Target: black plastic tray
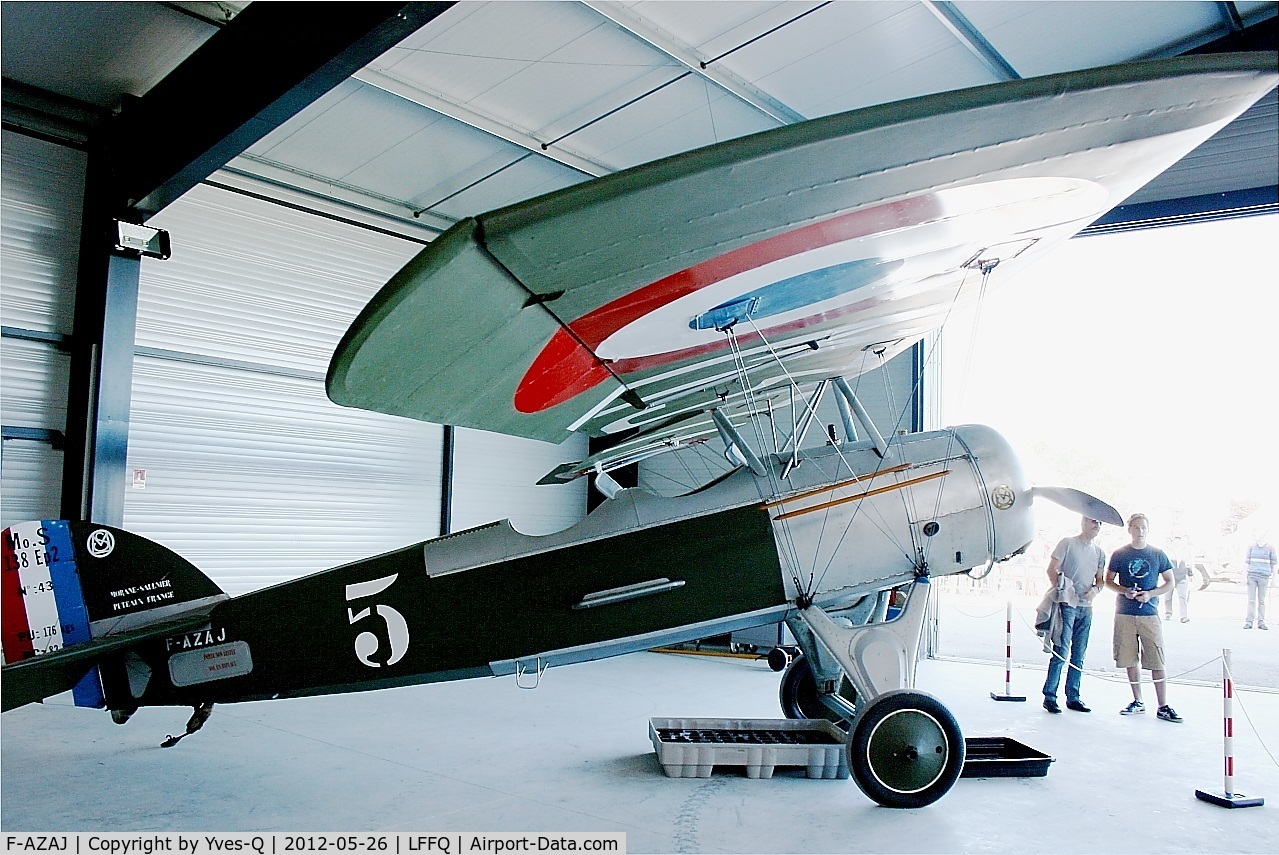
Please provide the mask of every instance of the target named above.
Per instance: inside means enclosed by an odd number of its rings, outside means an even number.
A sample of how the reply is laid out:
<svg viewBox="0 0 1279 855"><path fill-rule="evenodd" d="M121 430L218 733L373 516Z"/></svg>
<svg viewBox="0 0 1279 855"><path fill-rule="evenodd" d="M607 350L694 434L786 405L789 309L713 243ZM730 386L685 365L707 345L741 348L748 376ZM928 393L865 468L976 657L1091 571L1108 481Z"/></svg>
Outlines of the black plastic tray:
<svg viewBox="0 0 1279 855"><path fill-rule="evenodd" d="M961 774L962 778L1012 777L1046 777L1049 765L1055 759L1006 736L980 738L966 738L966 756Z"/></svg>

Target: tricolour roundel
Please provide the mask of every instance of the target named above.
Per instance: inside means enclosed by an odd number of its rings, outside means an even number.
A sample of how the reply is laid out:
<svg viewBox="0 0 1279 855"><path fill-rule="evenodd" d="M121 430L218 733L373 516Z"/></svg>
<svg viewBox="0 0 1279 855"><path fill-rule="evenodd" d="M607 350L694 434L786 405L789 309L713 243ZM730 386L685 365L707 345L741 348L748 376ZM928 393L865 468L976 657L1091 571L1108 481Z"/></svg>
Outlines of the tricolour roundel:
<svg viewBox="0 0 1279 855"><path fill-rule="evenodd" d="M727 332L770 338L792 335L819 324L829 326L894 298L894 287L956 272L977 251L1028 233L1079 219L1089 220L1105 209L1106 193L1098 184L1073 179L1035 178L996 181L937 191L836 216L786 231L724 253L638 288L578 318L556 332L537 355L516 388L513 404L520 413L538 413L588 391L607 379L717 353L729 347Z"/></svg>

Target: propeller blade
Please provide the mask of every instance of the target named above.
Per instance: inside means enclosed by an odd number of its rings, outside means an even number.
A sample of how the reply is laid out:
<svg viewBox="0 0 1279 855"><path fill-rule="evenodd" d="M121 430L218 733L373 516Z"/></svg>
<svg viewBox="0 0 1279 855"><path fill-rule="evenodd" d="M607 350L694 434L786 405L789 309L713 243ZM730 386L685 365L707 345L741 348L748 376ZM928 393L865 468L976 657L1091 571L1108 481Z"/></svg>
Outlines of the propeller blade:
<svg viewBox="0 0 1279 855"><path fill-rule="evenodd" d="M1030 490L1033 498L1043 498L1053 502L1062 507L1103 523L1107 523L1122 527L1124 523L1123 518L1115 508L1105 502L1079 490L1062 487L1035 487Z"/></svg>

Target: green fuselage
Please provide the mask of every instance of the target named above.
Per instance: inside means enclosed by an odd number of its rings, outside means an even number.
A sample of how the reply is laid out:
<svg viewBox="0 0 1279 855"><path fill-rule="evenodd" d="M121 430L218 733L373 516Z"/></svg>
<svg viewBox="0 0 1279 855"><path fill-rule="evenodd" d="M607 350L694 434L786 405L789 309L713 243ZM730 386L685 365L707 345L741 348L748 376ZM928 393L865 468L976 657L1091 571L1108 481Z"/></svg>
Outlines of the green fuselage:
<svg viewBox="0 0 1279 855"><path fill-rule="evenodd" d="M436 576L428 575L423 543L227 601L211 611L208 634L191 633L153 642L134 651L150 666L153 676L141 697L125 700L105 667L109 706L226 702L363 690L492 675L495 664L586 645L605 647L612 641L690 627L695 634L713 623L746 613L785 606L786 596L768 513L757 505L718 512ZM178 688L167 678L170 653L197 644L216 649L229 642L246 643L253 664L249 673ZM574 608L589 594L648 582L660 577L683 583L678 588L593 608ZM389 608L402 615L407 636L399 652L391 638L391 623L378 610ZM348 599L354 584L392 579L376 594ZM364 633L372 633L362 656L356 638Z"/></svg>

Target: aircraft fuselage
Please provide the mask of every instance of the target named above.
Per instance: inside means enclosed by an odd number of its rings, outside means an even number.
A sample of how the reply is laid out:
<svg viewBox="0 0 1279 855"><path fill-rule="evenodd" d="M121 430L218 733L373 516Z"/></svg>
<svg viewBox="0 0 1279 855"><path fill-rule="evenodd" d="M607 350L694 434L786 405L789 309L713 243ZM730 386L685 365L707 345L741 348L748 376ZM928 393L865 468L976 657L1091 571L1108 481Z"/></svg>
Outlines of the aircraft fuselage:
<svg viewBox="0 0 1279 855"><path fill-rule="evenodd" d="M683 497L667 498L627 489L569 529L541 537L522 536L505 521L453 534L222 602L210 610L207 626L148 641L102 665L108 705L113 708L163 704L192 705L351 691L530 671L556 664L590 660L783 620L804 599L832 607L917 577L958 572L1013 554L1031 541L1030 495L1015 458L1000 436L987 427L968 427L895 437L884 460L863 444L815 449L781 481L785 458L771 458L764 478L743 468L718 483Z"/></svg>

